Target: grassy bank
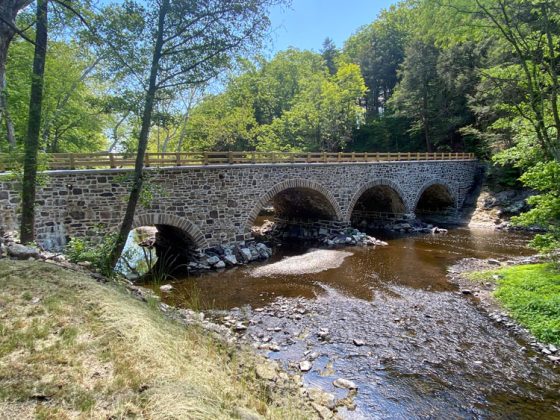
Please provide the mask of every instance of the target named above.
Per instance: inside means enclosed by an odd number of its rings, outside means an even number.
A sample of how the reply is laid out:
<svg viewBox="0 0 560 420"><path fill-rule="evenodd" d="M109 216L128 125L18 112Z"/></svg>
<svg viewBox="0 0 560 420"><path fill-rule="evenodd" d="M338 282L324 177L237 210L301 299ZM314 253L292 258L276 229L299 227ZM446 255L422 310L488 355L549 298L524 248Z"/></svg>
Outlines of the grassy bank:
<svg viewBox="0 0 560 420"><path fill-rule="evenodd" d="M249 352L240 351L213 338L197 327L186 328L163 317L160 313L114 286L101 285L84 275L41 262L0 260L0 418L67 418L71 417L120 418L124 417L216 419L225 418L258 418L258 414L271 418L307 418L314 417L295 395L295 388L280 397L255 375L255 367L259 360Z"/></svg>
<svg viewBox="0 0 560 420"><path fill-rule="evenodd" d="M513 318L526 328L541 341L560 345L560 272L551 264L537 264L533 265L523 265L507 267L497 270L469 273L469 278L476 281L487 282L497 282L494 296L509 312Z"/></svg>

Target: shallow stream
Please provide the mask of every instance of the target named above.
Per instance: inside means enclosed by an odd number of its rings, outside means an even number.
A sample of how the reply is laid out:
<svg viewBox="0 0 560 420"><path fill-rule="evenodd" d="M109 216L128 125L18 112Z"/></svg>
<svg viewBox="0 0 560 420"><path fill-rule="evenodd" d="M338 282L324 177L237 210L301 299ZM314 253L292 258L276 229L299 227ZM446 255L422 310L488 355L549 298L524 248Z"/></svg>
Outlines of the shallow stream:
<svg viewBox="0 0 560 420"><path fill-rule="evenodd" d="M303 377L307 385L320 387L342 399L347 391L333 388L332 381L341 377L354 381L359 387L353 410L341 412L346 418L449 418L560 419L560 372L502 325L495 322L477 307L472 297L464 295L446 279L447 268L465 257L506 259L530 254L526 247L526 237L520 234L454 228L447 235L376 236L389 242L389 246L373 248L345 248L334 251L316 251L302 244L280 247L272 259L266 262L188 278L173 283L174 291L161 295L165 302L176 306L207 310L208 315L221 322L244 323L243 339L297 372L299 361L310 360L313 368Z"/></svg>

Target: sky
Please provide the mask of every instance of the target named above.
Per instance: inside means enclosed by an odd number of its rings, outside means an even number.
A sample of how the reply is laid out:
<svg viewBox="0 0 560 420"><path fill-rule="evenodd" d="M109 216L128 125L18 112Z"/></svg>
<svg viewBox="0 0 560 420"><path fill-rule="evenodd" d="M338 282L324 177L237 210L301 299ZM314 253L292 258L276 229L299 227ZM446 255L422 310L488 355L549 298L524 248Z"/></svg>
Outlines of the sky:
<svg viewBox="0 0 560 420"><path fill-rule="evenodd" d="M301 49L308 49L319 51L325 38L330 37L335 43L337 47L342 47L345 40L362 26L371 23L376 17L380 10L384 9L398 2L395 0L292 0L292 5L287 9L283 7L277 7L273 9L271 14L272 44L268 49L272 55L291 46Z"/></svg>

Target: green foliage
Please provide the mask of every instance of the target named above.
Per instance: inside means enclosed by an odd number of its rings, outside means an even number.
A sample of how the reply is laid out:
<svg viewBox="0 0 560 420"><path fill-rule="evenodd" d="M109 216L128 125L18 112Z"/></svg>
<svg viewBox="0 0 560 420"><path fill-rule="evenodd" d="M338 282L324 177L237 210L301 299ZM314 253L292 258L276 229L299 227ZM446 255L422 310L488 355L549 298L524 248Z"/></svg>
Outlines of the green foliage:
<svg viewBox="0 0 560 420"><path fill-rule="evenodd" d="M560 344L560 273L553 264L537 264L508 267L497 271L477 273L471 275L474 279L487 281L496 273L504 277L498 280L497 288L494 295L508 310L514 318L533 333L539 340L550 343Z"/></svg>
<svg viewBox="0 0 560 420"><path fill-rule="evenodd" d="M80 152L97 151L106 148L106 138L104 132L106 117L103 113L99 102L105 91L103 84L93 76L85 79L84 74L95 62L95 58L88 55L80 45L71 42L53 41L49 44L44 81L44 93L41 123L41 149L48 152ZM29 102L31 69L33 57L33 45L23 41L12 42L9 52L7 68L7 93L9 110L15 127L16 138L21 144L26 133ZM0 141L0 146L6 143Z"/></svg>
<svg viewBox="0 0 560 420"><path fill-rule="evenodd" d="M89 262L102 273L106 275L111 275L113 268L109 259L110 253L116 240L117 234L110 234L102 237L101 241L96 241L86 238L72 238L66 247L65 252L70 261L75 263L88 261Z"/></svg>
<svg viewBox="0 0 560 420"><path fill-rule="evenodd" d="M336 69L329 69L329 62L318 54L307 51L288 50L280 53L269 62L261 58L257 64L245 63L245 73L231 79L224 93L207 97L194 108L187 125L188 137L192 148L218 150L240 150L255 149L264 151L275 150L298 151L334 151L343 149L352 139L353 132L363 119L363 110L358 104L358 99L365 94L366 88L357 65L346 62L341 59L336 59Z"/></svg>
<svg viewBox="0 0 560 420"><path fill-rule="evenodd" d="M560 163L553 161L548 162L539 162L524 173L520 179L526 186L535 189L541 194L530 197L527 201L533 208L517 217L513 218L513 222L519 225L528 226L535 225L543 227L547 229L546 233L537 235L530 245L542 252L552 252L560 248Z"/></svg>

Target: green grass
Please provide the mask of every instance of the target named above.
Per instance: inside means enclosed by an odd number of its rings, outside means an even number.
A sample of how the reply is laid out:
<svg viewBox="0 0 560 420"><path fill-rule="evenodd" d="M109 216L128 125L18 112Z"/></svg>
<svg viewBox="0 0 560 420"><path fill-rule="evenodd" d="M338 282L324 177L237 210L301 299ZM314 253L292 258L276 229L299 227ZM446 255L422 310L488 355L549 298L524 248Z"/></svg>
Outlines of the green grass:
<svg viewBox="0 0 560 420"><path fill-rule="evenodd" d="M560 345L560 271L552 264L537 264L533 265L525 265L513 266L496 270L470 273L469 278L476 281L486 282L490 281L498 283L494 294L495 298L507 309L511 316L527 329L541 341ZM495 281L496 274L501 277Z"/></svg>
<svg viewBox="0 0 560 420"><path fill-rule="evenodd" d="M283 387L271 389L266 382L256 377L255 366L265 362L251 352L225 343L196 326L185 327L164 317L160 311L131 297L123 288L98 284L87 276L42 262L0 260L0 418L87 418L220 419L239 418L241 411L273 419L315 418L315 413L300 399L298 387L291 382Z"/></svg>

